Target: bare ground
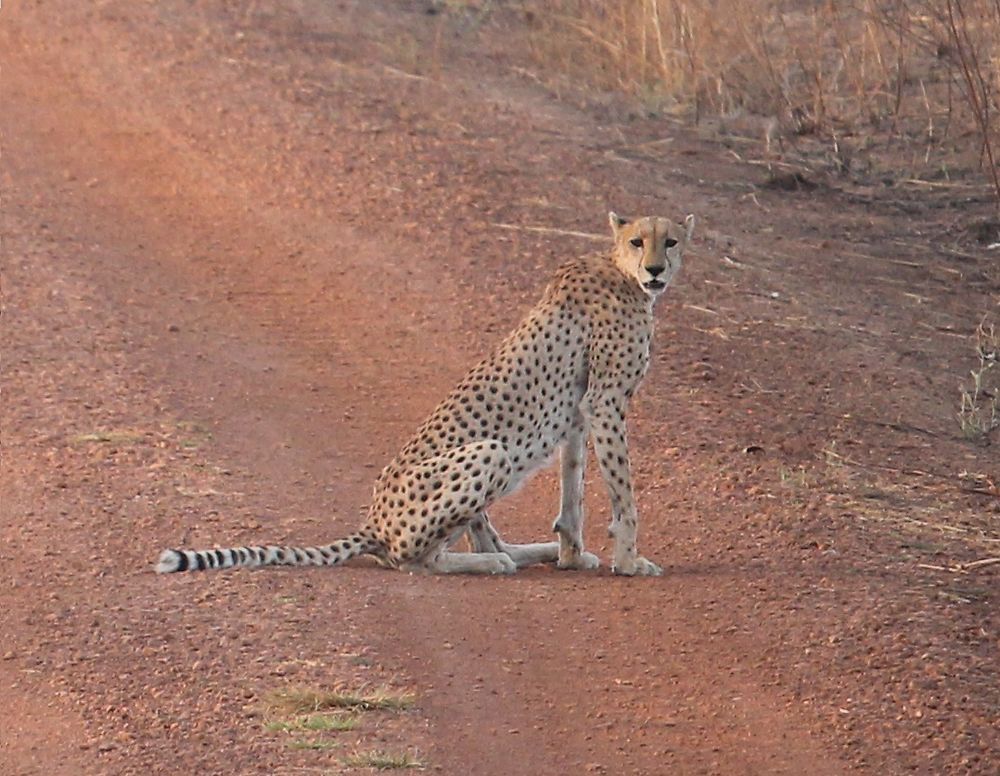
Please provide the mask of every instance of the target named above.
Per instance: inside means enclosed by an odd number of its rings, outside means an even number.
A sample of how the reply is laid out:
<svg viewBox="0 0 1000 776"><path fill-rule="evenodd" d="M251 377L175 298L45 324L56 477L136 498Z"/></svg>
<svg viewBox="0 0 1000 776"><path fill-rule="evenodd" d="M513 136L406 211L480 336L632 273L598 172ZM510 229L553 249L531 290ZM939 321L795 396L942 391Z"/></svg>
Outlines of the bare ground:
<svg viewBox="0 0 1000 776"><path fill-rule="evenodd" d="M340 772L350 751L410 751L440 773L994 773L1000 752L996 565L949 570L1000 553L996 448L964 440L957 427L958 384L976 362L971 332L998 304L996 259L965 230L980 206L954 193L883 192L863 181L796 192L766 189L761 168L738 163L719 139L658 119L622 117L609 102L558 98L511 67L516 30L458 14L428 15L424 4L290 2L277 9L216 1L85 4L56 0L3 8L3 448L0 772L18 774L167 772L246 773ZM162 546L327 540L354 528L374 475L447 388L520 317L564 255L600 247L599 241L530 230L531 226L603 234L607 208L634 213L698 214L704 226L680 280L662 305L653 369L635 403L631 428L645 553L668 569L661 579L634 580L533 569L505 579L406 577L361 562L342 569L155 577L150 564ZM385 686L417 695L412 711L364 713L359 729L318 738L266 730L266 695L283 687ZM545 534L556 509L556 483L548 473L495 511L502 532L525 541ZM604 492L595 470L589 477L587 541L606 556ZM319 739L333 748L296 748Z"/></svg>

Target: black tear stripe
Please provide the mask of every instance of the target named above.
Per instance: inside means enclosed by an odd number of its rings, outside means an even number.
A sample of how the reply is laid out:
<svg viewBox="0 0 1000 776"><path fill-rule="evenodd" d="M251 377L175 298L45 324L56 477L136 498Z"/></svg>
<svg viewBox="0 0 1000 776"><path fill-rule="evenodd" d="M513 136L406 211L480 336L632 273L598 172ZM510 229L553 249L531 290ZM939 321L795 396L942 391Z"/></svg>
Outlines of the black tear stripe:
<svg viewBox="0 0 1000 776"><path fill-rule="evenodd" d="M172 550L179 558L178 565L176 569L177 572L183 572L189 569L189 561L187 556L185 552L177 550Z"/></svg>

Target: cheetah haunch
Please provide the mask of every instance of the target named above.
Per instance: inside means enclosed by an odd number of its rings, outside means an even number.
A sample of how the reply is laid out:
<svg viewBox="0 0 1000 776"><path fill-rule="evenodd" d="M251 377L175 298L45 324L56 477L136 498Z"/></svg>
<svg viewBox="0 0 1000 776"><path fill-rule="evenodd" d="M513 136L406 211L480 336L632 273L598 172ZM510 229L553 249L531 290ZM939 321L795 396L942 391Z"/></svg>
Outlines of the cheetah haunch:
<svg viewBox="0 0 1000 776"><path fill-rule="evenodd" d="M611 256L594 256L567 261L556 273L537 306L488 358L478 364L434 411L377 479L366 519L357 533L320 547L256 546L206 550L164 550L155 569L160 572L272 565L335 565L360 554L372 554L389 567L447 573L510 573L527 564L552 562L565 569L593 569L600 561L583 547L583 488L587 433L591 438L612 505L613 572L628 575L659 575L660 567L636 553L637 515L630 474L625 416L628 403L647 370L655 302L673 279L693 230L694 216L688 216L682 226L659 216L630 220L609 214L615 243ZM504 543L489 521L485 510L497 499L513 491L557 450L561 448L561 508L553 527L559 542L519 545ZM448 550L467 530L474 552L461 553Z"/></svg>

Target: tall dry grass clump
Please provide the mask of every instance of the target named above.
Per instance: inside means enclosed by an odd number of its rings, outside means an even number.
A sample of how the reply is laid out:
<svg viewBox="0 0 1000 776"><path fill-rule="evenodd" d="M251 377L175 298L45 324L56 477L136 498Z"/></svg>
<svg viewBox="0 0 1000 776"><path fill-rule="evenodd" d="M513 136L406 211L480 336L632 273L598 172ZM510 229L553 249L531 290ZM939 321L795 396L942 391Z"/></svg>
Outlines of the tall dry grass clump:
<svg viewBox="0 0 1000 776"><path fill-rule="evenodd" d="M688 112L695 118L740 114L759 117L781 135L831 134L866 127L918 135L929 148L948 139L961 140L971 130L981 163L1000 196L996 167L1000 124L1000 0L630 0L531 0L525 3L534 22L533 52L542 62L598 87L627 91L664 109Z"/></svg>

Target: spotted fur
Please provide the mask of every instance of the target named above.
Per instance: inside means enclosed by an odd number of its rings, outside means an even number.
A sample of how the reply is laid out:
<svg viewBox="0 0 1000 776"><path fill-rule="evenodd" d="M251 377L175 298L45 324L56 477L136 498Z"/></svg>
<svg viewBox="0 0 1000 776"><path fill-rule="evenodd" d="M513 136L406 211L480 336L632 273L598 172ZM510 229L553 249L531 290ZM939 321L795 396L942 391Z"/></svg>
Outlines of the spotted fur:
<svg viewBox="0 0 1000 776"><path fill-rule="evenodd" d="M598 559L583 548L583 476L587 434L591 439L612 504L613 571L623 574L656 575L662 569L636 553L637 513L631 484L625 417L628 403L647 370L653 325L653 305L680 267L682 253L693 231L693 215L680 226L667 219L651 217L630 221L610 213L614 242L612 254L574 259L559 268L539 303L489 357L479 363L438 406L376 480L371 505L361 530L345 539L319 547L243 547L209 550L164 550L155 569L160 572L272 565L335 565L357 555L370 554L392 568L440 572L509 573L530 563L555 562L562 568L596 568ZM503 541L489 522L486 510L491 503L517 488L530 474L545 464L557 450L561 451L562 495L560 512L553 526L559 541L515 546ZM474 553L451 552L448 548L467 531Z"/></svg>

